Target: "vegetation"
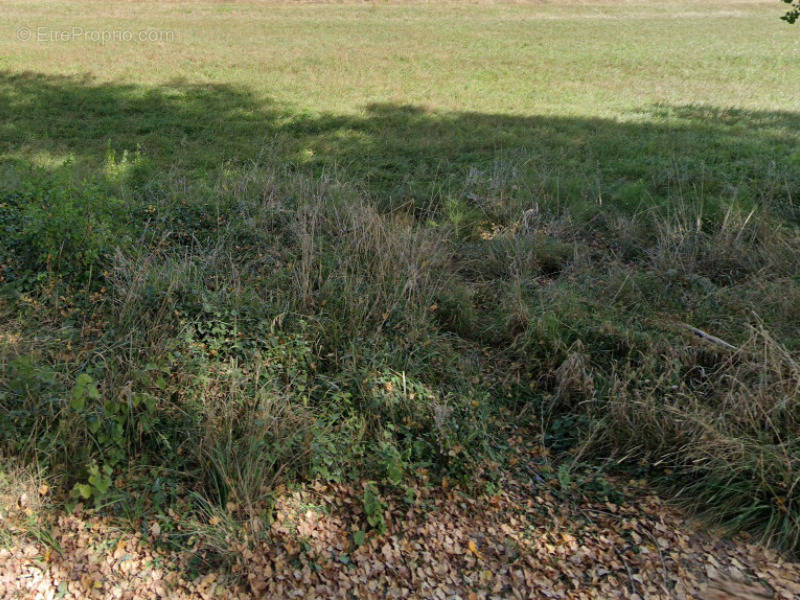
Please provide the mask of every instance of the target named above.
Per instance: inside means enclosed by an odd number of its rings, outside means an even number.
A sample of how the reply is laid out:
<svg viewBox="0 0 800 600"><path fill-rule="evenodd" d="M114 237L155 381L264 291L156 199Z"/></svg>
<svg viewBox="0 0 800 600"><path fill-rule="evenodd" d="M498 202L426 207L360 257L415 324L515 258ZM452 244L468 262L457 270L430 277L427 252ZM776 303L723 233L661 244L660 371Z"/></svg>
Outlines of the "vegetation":
<svg viewBox="0 0 800 600"><path fill-rule="evenodd" d="M791 0L784 0L785 3L789 5L789 9L782 18L785 21L791 24L796 23L797 19L800 18L800 4Z"/></svg>
<svg viewBox="0 0 800 600"><path fill-rule="evenodd" d="M62 1L63 14L38 3L4 4L3 40L24 23L67 28L80 13L87 31L129 24L177 31L174 44L10 43L0 76L0 445L8 464L36 464L65 505L82 502L130 521L180 508L202 516L232 505L235 522L245 522L284 484L365 479L363 502L371 529L383 531L382 495L419 476L491 483L517 459L511 431L554 456L542 473L566 489L575 471L612 467L649 478L728 526L756 531L783 550L800 549L800 151L800 82L796 32L776 28L773 15L757 4L705 4L702 13L686 3L505 6L154 4L144 9Z"/></svg>

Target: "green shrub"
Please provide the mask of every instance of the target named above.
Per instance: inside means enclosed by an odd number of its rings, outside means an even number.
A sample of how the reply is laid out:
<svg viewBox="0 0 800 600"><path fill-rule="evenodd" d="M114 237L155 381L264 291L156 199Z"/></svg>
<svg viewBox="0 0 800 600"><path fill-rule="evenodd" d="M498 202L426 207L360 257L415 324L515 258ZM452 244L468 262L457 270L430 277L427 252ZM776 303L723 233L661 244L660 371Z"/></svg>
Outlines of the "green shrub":
<svg viewBox="0 0 800 600"><path fill-rule="evenodd" d="M88 181L76 182L68 163L61 169L51 172L31 167L11 165L0 166L4 183L0 185L0 214L3 224L3 234L0 249L7 257L5 279L31 278L41 274L54 274L70 281L85 282L93 277L100 277L123 233L120 221L121 205L105 184Z"/></svg>

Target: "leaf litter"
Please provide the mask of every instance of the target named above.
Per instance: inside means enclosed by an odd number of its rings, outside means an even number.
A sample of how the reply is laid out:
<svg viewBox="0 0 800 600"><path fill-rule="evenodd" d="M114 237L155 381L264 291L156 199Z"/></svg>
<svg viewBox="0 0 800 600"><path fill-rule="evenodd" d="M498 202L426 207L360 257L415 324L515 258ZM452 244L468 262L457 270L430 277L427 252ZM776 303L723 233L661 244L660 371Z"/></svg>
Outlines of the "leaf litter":
<svg viewBox="0 0 800 600"><path fill-rule="evenodd" d="M326 598L545 599L671 598L704 600L773 598L790 600L800 598L800 564L741 536L729 540L709 532L638 483L623 503L593 501L565 502L546 490L509 478L497 493L470 496L451 486L418 485L412 504L408 494L390 494L384 500L385 535L368 527L359 486L319 482L277 495L268 519L250 518L225 542L232 560L225 568L208 563L203 570L188 568L202 542L200 534L193 550L171 550L159 541L166 535L157 521L144 524L134 532L79 506L70 514L60 513L51 524L48 536L31 536L29 531L13 527L13 514L7 514L0 526L10 532L10 542L0 548L0 598L182 599Z"/></svg>

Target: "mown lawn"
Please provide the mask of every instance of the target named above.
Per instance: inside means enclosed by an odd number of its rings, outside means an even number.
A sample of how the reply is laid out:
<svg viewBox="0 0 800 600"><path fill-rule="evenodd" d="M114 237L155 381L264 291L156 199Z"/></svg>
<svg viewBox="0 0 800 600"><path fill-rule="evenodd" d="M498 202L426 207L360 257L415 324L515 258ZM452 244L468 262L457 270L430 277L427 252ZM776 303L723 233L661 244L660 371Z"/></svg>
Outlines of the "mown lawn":
<svg viewBox="0 0 800 600"><path fill-rule="evenodd" d="M519 452L513 433L536 447L542 477L565 493L610 493L602 474L607 467L646 477L730 526L759 532L781 549L797 550L800 536L800 366L800 35L779 19L784 6L770 2L436 3L327 4L182 2L3 2L0 6L0 383L0 451L11 464L36 465L62 505L80 500L131 521L178 506L200 518L232 503L237 523L251 519L282 484L371 479L375 506L420 474L494 489ZM96 31L162 32L160 41L90 41ZM77 40L48 41L57 30Z"/></svg>

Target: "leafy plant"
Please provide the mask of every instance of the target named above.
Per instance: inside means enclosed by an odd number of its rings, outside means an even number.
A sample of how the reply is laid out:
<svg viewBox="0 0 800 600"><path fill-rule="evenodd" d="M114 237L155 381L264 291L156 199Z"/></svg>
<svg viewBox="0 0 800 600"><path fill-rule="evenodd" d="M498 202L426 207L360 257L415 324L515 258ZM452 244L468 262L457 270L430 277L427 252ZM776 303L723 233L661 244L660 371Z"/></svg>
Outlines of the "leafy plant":
<svg viewBox="0 0 800 600"><path fill-rule="evenodd" d="M106 464L101 467L97 463L93 463L88 466L88 479L86 483L76 483L72 490L71 495L74 500L88 500L93 499L95 504L99 504L107 495L112 486L113 480L112 478L113 470L111 466Z"/></svg>
<svg viewBox="0 0 800 600"><path fill-rule="evenodd" d="M12 270L8 273L16 278L47 273L56 273L71 280L84 282L88 279L99 277L113 250L114 243L118 241L119 230L115 231L114 220L118 213L119 201L111 195L110 189L98 181L86 181L76 184L68 162L61 171L50 173L37 169L25 170L23 176L10 179L17 185L0 187L0 203L4 224L4 234L1 247L10 253L13 261L6 266Z"/></svg>
<svg viewBox="0 0 800 600"><path fill-rule="evenodd" d="M91 376L85 373L81 373L77 378L72 389L70 405L73 410L77 412L81 412L85 410L87 401L92 401L99 400L101 397L94 380Z"/></svg>
<svg viewBox="0 0 800 600"><path fill-rule="evenodd" d="M383 535L386 531L386 523L384 513L386 506L382 499L375 483L370 481L365 483L362 500L367 522L379 535Z"/></svg>
<svg viewBox="0 0 800 600"><path fill-rule="evenodd" d="M796 2L796 0L783 0L786 4L790 5L790 9L780 18L790 24L794 24L800 17L800 3Z"/></svg>

